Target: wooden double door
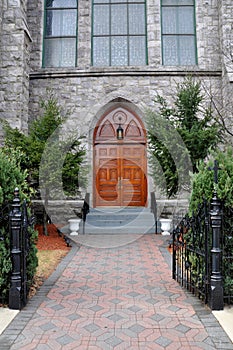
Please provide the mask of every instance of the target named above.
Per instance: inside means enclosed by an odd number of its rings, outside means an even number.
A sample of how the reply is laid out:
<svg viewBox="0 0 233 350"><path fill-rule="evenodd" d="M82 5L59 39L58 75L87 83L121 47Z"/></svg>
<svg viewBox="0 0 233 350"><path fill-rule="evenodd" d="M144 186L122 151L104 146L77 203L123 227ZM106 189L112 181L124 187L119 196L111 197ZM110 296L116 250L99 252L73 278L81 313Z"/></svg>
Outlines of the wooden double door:
<svg viewBox="0 0 233 350"><path fill-rule="evenodd" d="M94 195L93 206L145 206L147 202L147 168L146 145L146 131L141 121L135 113L128 109L122 106L118 106L106 112L97 125L94 132L94 142L93 146L94 150ZM117 131L120 125L123 132L123 137L119 141Z"/></svg>
<svg viewBox="0 0 233 350"><path fill-rule="evenodd" d="M147 186L145 145L139 144L122 144L100 144L95 146L95 184L96 188L95 193L95 206L145 206L147 201Z"/></svg>

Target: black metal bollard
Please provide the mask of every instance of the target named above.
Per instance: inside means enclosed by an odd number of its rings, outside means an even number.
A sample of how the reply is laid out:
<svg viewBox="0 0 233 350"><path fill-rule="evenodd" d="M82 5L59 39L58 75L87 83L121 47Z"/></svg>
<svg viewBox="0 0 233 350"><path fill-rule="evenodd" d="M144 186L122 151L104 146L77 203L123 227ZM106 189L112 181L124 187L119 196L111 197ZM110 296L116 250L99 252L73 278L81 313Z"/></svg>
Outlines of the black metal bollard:
<svg viewBox="0 0 233 350"><path fill-rule="evenodd" d="M222 223L221 208L221 204L215 191L211 204L212 208L210 212L211 223L212 231L212 247L211 251L212 259L212 271L210 281L210 285L211 289L210 294L210 308L213 310L223 310L224 306L223 289L223 282L221 272L221 265L222 252L220 246L220 239Z"/></svg>
<svg viewBox="0 0 233 350"><path fill-rule="evenodd" d="M11 246L12 268L12 273L10 281L9 300L9 308L12 309L19 310L22 308L21 287L22 283L21 278L21 235L22 219L22 215L20 207L19 191L17 187L14 192L14 197L12 206L12 210L10 213L10 224Z"/></svg>

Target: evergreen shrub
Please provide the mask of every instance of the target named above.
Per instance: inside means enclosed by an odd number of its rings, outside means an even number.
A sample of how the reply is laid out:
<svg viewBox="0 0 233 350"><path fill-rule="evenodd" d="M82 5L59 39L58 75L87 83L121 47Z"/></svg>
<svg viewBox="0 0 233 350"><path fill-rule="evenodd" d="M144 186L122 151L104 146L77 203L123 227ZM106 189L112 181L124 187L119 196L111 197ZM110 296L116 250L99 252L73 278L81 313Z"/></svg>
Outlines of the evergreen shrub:
<svg viewBox="0 0 233 350"><path fill-rule="evenodd" d="M229 303L233 301L233 152L232 148L229 148L224 151L216 151L208 161L199 163L197 173L193 174L192 179L192 190L188 216L197 215L198 210L205 199L210 206L213 196L215 190L218 198L222 201L222 236L220 237L220 241L222 252L223 261L222 266L222 271L224 287L224 294ZM214 165L214 160L217 160L218 168L218 180L216 184L214 181L213 169ZM188 233L185 238L188 244L191 235ZM192 265L195 270L195 264L193 260Z"/></svg>
<svg viewBox="0 0 233 350"><path fill-rule="evenodd" d="M13 200L15 188L18 186L21 199L29 200L30 196L30 189L27 182L27 178L28 174L26 170L22 170L20 166L20 160L23 155L20 151L11 149L5 146L0 149L0 302L7 303L8 299L10 284L10 278L12 269L9 224L9 215L11 208L11 204ZM30 282L31 281L35 273L38 262L36 254L37 252L36 247L37 231L30 229L29 243L30 249L27 259L27 271Z"/></svg>

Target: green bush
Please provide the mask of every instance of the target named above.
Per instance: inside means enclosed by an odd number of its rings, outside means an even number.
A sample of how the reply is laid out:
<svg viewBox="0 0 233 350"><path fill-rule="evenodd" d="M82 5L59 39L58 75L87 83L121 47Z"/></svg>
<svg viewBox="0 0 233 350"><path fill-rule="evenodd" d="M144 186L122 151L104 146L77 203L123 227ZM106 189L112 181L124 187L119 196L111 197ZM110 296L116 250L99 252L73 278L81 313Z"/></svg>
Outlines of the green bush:
<svg viewBox="0 0 233 350"><path fill-rule="evenodd" d="M226 207L233 207L233 151L230 147L224 151L216 151L208 161L204 161L200 162L197 168L198 172L192 175L192 189L190 202L189 209L190 214L197 212L198 206L202 202L204 198L209 202L213 196L214 188L216 191L219 199L224 200ZM215 186L213 172L214 160L217 160L219 169L218 172L218 182Z"/></svg>
<svg viewBox="0 0 233 350"><path fill-rule="evenodd" d="M1 270L0 277L0 291L1 301L3 302L7 301L10 285L10 276L12 268L11 258L10 253L10 245L9 232L5 230L5 227L1 225L0 230L0 272Z"/></svg>
<svg viewBox="0 0 233 350"><path fill-rule="evenodd" d="M43 179L44 185L48 193L48 199L53 199L57 188L61 181L60 176L60 165L61 157L65 154L62 174L63 190L69 196L77 196L80 186L86 186L86 177L83 168L85 168L85 158L86 152L83 143L83 136L78 136L76 131L69 132L69 138L66 134L66 140L62 140L59 134L60 129L67 119L69 114L64 112L52 92L48 90L48 95L47 99L41 101L41 107L44 113L31 122L29 128L29 133L27 136L17 129L13 128L6 122L2 121L3 127L5 134L5 142L8 147L21 151L23 155L20 159L20 165L22 169L27 169L30 179L33 179L39 186L39 177ZM45 150L48 154L45 162L41 161Z"/></svg>
<svg viewBox="0 0 233 350"><path fill-rule="evenodd" d="M37 117L30 123L28 136L18 130L11 127L6 121L2 121L3 127L5 134L5 143L8 147L20 151L23 155L20 159L20 163L21 169L27 169L29 175L27 179L33 183L38 195L43 198L45 208L47 207L49 199L60 199L64 194L69 197L78 197L80 193L80 187L86 187L86 178L87 172L85 172L86 164L85 158L86 152L83 142L83 136L80 136L78 128L65 133L64 135L59 135L63 125L67 119L69 114L64 112L57 100L52 93L48 90L48 97L40 103L43 110L43 114ZM48 235L47 226L48 218L45 211L43 222L45 235Z"/></svg>
<svg viewBox="0 0 233 350"><path fill-rule="evenodd" d="M233 261L229 258L233 256L233 242L232 238L233 232L233 156L233 148L229 148L224 151L218 151L212 154L212 158L208 161L200 163L198 167L198 173L194 174L192 180L192 191L189 209L189 217L193 214L197 214L198 210L204 199L205 199L209 205L215 191L222 204L222 234L220 238L222 249L222 258L223 256L222 268L224 295L232 299L233 297ZM218 178L217 184L214 180L213 168L214 166L214 160L217 160L218 168ZM192 236L189 230L185 237L187 243L195 244L192 240ZM195 275L195 265L193 265L194 273Z"/></svg>
<svg viewBox="0 0 233 350"><path fill-rule="evenodd" d="M37 247L36 249L36 244L38 237L38 231L35 230L31 227L28 228L29 238L29 251L27 257L27 285L28 283L27 287L30 288L31 284L32 286L33 279L35 275L38 264L37 251L38 253Z"/></svg>
<svg viewBox="0 0 233 350"><path fill-rule="evenodd" d="M13 150L7 147L0 148L0 224L0 296L2 301L6 302L8 301L8 297L10 285L10 278L12 269L10 240L9 223L9 213L14 195L14 191L17 186L19 188L21 200L30 198L30 189L27 183L27 178L28 174L26 170L21 170L20 165L20 160L23 155L21 152ZM34 275L37 264L37 260L35 243L35 239L38 233L31 228L30 239L30 252L29 252L27 265L30 278Z"/></svg>

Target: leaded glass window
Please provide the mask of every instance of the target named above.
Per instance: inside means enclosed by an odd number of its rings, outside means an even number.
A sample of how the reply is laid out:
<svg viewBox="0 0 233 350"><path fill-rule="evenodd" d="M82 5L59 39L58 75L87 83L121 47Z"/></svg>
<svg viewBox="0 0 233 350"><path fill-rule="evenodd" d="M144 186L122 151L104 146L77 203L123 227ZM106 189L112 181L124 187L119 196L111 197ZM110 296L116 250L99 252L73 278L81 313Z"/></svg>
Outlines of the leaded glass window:
<svg viewBox="0 0 233 350"><path fill-rule="evenodd" d="M78 7L77 0L46 0L45 19L44 47L43 54L43 67L74 67L76 64L77 38L77 15Z"/></svg>
<svg viewBox="0 0 233 350"><path fill-rule="evenodd" d="M94 66L122 66L143 65L147 65L147 53L146 30L146 13L145 0L138 0L134 1L124 0L93 0L93 14L92 37L92 62Z"/></svg>
<svg viewBox="0 0 233 350"><path fill-rule="evenodd" d="M164 65L194 65L197 63L196 52L196 43L195 20L195 7L194 0L162 0L162 40L163 62Z"/></svg>

